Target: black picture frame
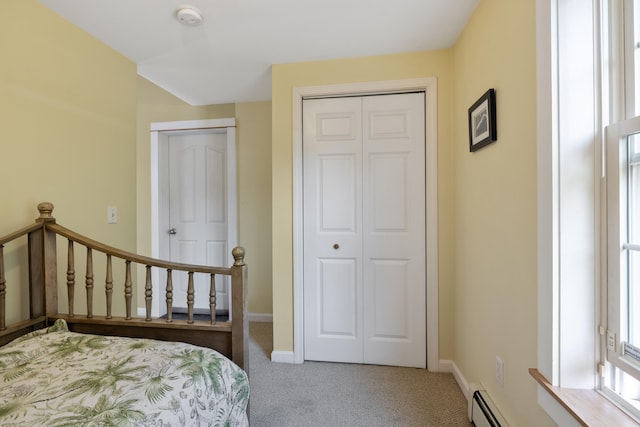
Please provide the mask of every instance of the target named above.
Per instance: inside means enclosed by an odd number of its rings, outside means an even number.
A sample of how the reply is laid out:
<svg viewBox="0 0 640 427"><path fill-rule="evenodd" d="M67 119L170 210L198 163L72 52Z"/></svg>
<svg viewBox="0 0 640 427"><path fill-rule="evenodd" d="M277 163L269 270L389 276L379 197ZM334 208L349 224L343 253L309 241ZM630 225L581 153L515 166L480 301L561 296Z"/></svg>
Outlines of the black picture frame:
<svg viewBox="0 0 640 427"><path fill-rule="evenodd" d="M473 152L497 140L496 99L494 89L490 89L480 97L468 110L469 142L470 151Z"/></svg>

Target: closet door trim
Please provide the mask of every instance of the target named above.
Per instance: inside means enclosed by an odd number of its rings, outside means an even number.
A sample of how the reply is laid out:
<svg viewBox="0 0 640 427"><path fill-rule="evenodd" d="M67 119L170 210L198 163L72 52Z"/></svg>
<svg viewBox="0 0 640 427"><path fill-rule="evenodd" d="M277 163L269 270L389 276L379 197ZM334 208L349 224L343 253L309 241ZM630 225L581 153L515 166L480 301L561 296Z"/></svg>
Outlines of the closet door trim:
<svg viewBox="0 0 640 427"><path fill-rule="evenodd" d="M437 163L437 82L435 77L412 79L316 86L296 87L292 90L293 184L293 255L294 349L291 362L301 364L304 360L304 344L303 256L303 212L302 179L303 175L302 162L302 98L317 97L359 95L421 91L425 91L426 192L427 202L426 221L427 246L426 255L427 281L427 369L434 372L441 371L439 356L438 309L438 203L437 178L438 174Z"/></svg>

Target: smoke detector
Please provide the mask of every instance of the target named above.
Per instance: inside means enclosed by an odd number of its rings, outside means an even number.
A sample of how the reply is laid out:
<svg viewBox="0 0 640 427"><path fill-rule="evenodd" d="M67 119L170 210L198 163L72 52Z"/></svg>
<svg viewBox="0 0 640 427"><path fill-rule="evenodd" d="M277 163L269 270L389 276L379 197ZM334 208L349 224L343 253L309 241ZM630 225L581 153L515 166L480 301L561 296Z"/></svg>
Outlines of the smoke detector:
<svg viewBox="0 0 640 427"><path fill-rule="evenodd" d="M183 24L191 26L195 26L199 25L202 21L203 17L200 11L195 8L191 6L181 6L177 8L175 13L178 20Z"/></svg>

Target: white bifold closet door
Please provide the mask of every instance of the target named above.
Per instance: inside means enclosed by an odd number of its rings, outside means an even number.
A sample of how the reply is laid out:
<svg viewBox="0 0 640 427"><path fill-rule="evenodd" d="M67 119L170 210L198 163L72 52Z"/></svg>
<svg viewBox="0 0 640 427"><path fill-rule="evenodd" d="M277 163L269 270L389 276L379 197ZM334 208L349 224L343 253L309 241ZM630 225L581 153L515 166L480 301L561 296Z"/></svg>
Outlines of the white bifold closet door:
<svg viewBox="0 0 640 427"><path fill-rule="evenodd" d="M304 352L306 360L426 367L425 176L425 131L424 92L356 97L309 99L303 101L304 297Z"/></svg>

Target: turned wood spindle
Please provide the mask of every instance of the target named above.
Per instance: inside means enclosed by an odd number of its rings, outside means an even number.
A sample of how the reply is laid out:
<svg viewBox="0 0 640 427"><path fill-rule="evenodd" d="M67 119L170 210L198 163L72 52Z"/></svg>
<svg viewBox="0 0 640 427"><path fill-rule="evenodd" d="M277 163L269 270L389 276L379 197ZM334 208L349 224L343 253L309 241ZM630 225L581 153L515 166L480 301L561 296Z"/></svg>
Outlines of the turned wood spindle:
<svg viewBox="0 0 640 427"><path fill-rule="evenodd" d="M68 309L68 313L70 317L74 317L74 301L75 279L75 275L74 246L73 241L69 239L68 242L67 267L67 289Z"/></svg>
<svg viewBox="0 0 640 427"><path fill-rule="evenodd" d="M131 261L126 259L125 264L125 287L124 285L125 295L124 293L125 298L126 320L132 320L132 300L133 290L131 274Z"/></svg>
<svg viewBox="0 0 640 427"><path fill-rule="evenodd" d="M86 270L86 281L87 311L87 318L93 318L93 289L94 285L93 262L92 249L87 247Z"/></svg>
<svg viewBox="0 0 640 427"><path fill-rule="evenodd" d="M111 255L107 254L106 277L105 282L106 304L106 318L111 320L112 316L112 301L113 287L112 264L112 259Z"/></svg>
<svg viewBox="0 0 640 427"><path fill-rule="evenodd" d="M187 300L188 318L187 323L194 323L193 315L194 301L194 284L193 277L194 273L191 271L188 271Z"/></svg>
<svg viewBox="0 0 640 427"><path fill-rule="evenodd" d="M6 282L5 278L3 245L0 245L0 330L6 330Z"/></svg>
<svg viewBox="0 0 640 427"><path fill-rule="evenodd" d="M215 274L210 274L210 296L209 300L210 304L210 318L211 324L216 324L216 302L217 298L216 293L216 287Z"/></svg>
<svg viewBox="0 0 640 427"><path fill-rule="evenodd" d="M146 265L145 293L145 301L146 315L145 320L150 321L152 320L151 316L152 300L152 290L151 269L152 265Z"/></svg>
<svg viewBox="0 0 640 427"><path fill-rule="evenodd" d="M172 269L167 269L166 292L167 320L167 322L173 322L172 315L173 291L172 278Z"/></svg>

